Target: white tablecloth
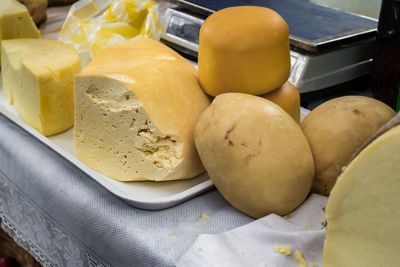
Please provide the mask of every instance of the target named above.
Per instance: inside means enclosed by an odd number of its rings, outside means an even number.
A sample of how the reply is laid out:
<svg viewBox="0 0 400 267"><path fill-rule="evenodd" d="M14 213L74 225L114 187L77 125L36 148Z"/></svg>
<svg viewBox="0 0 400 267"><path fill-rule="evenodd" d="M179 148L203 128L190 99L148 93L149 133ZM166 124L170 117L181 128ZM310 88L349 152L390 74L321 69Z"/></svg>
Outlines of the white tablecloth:
<svg viewBox="0 0 400 267"><path fill-rule="evenodd" d="M149 211L133 208L104 189L93 180L74 166L0 114L0 215L1 225L11 236L40 262L47 266L172 266L196 240L200 233L212 234L225 232L254 220L232 208L215 189L177 206L162 211ZM207 214L210 219L198 221L202 214Z"/></svg>

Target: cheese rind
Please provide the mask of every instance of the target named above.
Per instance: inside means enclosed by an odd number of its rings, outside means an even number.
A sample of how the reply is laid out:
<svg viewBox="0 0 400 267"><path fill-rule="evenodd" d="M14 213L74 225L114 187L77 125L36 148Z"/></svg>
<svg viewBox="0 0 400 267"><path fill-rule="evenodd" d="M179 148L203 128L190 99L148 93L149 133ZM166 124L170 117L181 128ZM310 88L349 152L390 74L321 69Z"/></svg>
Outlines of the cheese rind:
<svg viewBox="0 0 400 267"><path fill-rule="evenodd" d="M223 9L209 16L202 25L200 30L198 64L200 82L205 91L212 96L216 96L222 93L237 92L258 95L265 94L278 88L286 82L289 76L290 66L289 30L285 21L274 11L268 8L251 6L242 6Z"/></svg>
<svg viewBox="0 0 400 267"><path fill-rule="evenodd" d="M342 96L323 103L313 110L304 118L300 124L311 148L313 154L315 165L315 177L313 183L312 191L316 193L328 196L342 170L349 160L352 154L375 132L395 115L395 111L384 103L372 98L361 96Z"/></svg>
<svg viewBox="0 0 400 267"><path fill-rule="evenodd" d="M400 215L398 211L400 204L400 126L396 126L376 139L361 152L346 168L337 181L331 192L326 208L327 230L323 253L323 267L350 266L398 266L400 262L400 256L399 252L400 246L400 233L398 225Z"/></svg>
<svg viewBox="0 0 400 267"><path fill-rule="evenodd" d="M199 85L196 69L181 56L161 43L148 39L139 39L134 41L113 46L101 51L81 74L75 78L76 115L74 131L74 140L78 158L92 168L114 179L122 181L147 180L174 180L194 177L204 171L194 145L193 136L194 126L203 110L209 105L209 101Z"/></svg>
<svg viewBox="0 0 400 267"><path fill-rule="evenodd" d="M0 41L9 39L28 38L40 38L40 33L35 24L30 16L26 7L22 4L15 0L1 0L0 17ZM0 54L0 61L1 59L1 52Z"/></svg>
<svg viewBox="0 0 400 267"><path fill-rule="evenodd" d="M288 214L302 203L309 193L314 175L314 163L309 145L298 124L282 109L277 105L270 101L260 97L239 93L228 93L217 96L199 119L195 131L195 143L202 161L211 179L218 190L231 205L242 212L255 218L260 218L269 214L274 213L282 216Z"/></svg>
<svg viewBox="0 0 400 267"><path fill-rule="evenodd" d="M74 110L73 85L73 76L79 72L81 68L80 58L78 54L74 49L63 43L54 40L36 39L15 39L2 41L3 65L2 71L3 87L3 94L8 101L15 106L22 119L31 126L46 136L52 135L63 131L69 128L73 125Z"/></svg>

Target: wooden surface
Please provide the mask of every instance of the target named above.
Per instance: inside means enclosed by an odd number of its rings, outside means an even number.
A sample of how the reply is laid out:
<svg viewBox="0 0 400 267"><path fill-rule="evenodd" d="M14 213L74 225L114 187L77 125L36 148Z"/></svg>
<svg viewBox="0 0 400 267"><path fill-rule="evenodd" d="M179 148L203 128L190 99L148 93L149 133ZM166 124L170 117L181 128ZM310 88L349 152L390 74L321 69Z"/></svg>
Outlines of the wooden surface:
<svg viewBox="0 0 400 267"><path fill-rule="evenodd" d="M7 234L7 233L0 228L0 258L4 256L14 257L22 267L40 267L41 265L28 253L22 248L15 243Z"/></svg>

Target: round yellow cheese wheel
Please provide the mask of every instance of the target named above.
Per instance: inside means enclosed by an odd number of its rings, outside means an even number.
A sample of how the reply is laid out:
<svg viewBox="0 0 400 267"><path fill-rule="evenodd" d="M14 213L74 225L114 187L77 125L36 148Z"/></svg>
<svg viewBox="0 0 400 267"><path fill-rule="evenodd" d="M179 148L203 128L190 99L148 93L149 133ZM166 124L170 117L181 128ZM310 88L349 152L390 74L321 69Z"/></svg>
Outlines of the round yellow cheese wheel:
<svg viewBox="0 0 400 267"><path fill-rule="evenodd" d="M300 123L300 96L299 92L295 86L289 82L287 82L276 90L266 94L260 96L273 102L278 105L290 115L296 122Z"/></svg>
<svg viewBox="0 0 400 267"><path fill-rule="evenodd" d="M241 6L228 8L216 12L207 18L203 24L200 31L198 60L199 78L202 86L206 93L212 96L229 92L238 92L256 95L265 94L283 85L289 77L290 67L289 27L279 14L269 8L250 6Z"/></svg>

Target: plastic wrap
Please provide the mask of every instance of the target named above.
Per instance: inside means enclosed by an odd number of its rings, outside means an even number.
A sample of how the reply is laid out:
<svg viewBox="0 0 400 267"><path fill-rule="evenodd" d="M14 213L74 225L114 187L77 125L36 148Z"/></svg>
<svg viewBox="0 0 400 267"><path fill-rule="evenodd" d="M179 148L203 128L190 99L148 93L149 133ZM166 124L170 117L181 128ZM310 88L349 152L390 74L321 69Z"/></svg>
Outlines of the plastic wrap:
<svg viewBox="0 0 400 267"><path fill-rule="evenodd" d="M83 66L86 66L99 51L111 45L136 39L142 37L147 37L159 40L161 31L161 27L159 17L158 5L155 1L141 0L81 0L72 5L60 33L59 40L72 45L77 50L81 57Z"/></svg>

